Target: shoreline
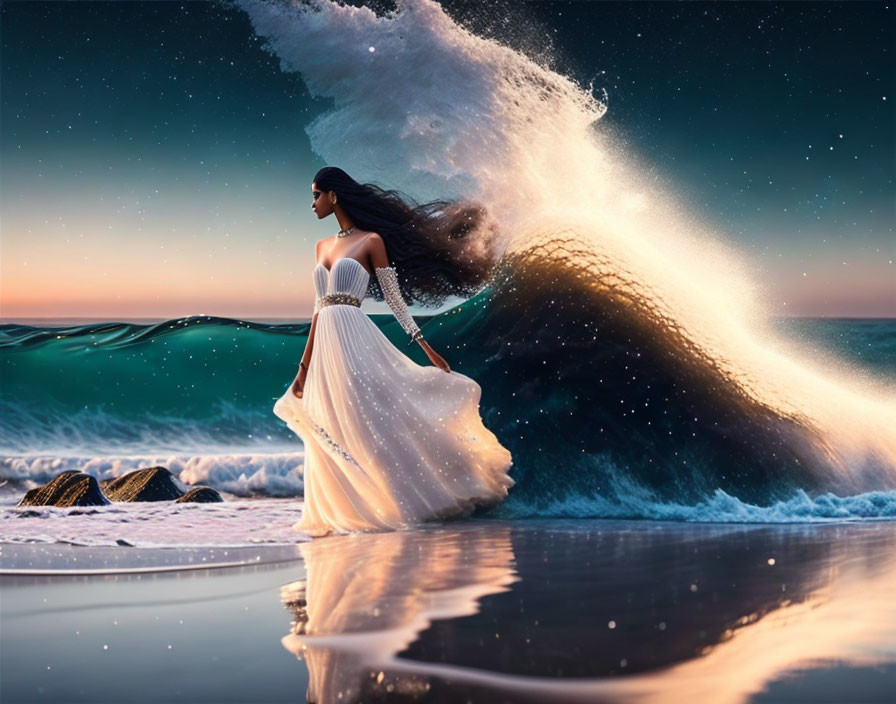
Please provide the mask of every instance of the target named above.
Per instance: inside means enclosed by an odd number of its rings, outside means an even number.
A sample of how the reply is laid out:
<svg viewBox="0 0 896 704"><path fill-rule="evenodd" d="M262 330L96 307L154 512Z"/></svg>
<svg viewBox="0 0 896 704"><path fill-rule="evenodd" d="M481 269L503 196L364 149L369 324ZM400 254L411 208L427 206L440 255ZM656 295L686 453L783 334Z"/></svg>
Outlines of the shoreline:
<svg viewBox="0 0 896 704"><path fill-rule="evenodd" d="M0 617L6 653L0 671L8 701L131 701L140 704L178 698L196 702L244 701L295 702L306 691L308 701L416 701L421 697L482 700L670 703L688 699L735 704L763 701L802 701L848 691L864 701L885 701L896 680L896 522L809 525L691 524L673 522L565 519L509 521L481 519L419 526L412 530L332 536L294 545L245 548L143 548L0 544L3 568L56 569L56 574L0 574L4 596Z"/></svg>

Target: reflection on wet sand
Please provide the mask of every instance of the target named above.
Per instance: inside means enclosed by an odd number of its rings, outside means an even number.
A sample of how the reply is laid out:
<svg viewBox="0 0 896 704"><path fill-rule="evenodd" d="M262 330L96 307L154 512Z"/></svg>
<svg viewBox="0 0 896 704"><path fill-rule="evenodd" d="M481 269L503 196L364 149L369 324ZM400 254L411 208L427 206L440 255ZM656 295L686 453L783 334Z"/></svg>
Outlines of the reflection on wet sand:
<svg viewBox="0 0 896 704"><path fill-rule="evenodd" d="M299 545L306 567L306 579L283 586L280 598L296 615L291 634L281 639L285 648L305 659L309 672L308 702L352 702L375 694L416 695L427 690L426 677L386 677L383 669L391 666L395 654L404 649L434 619L451 619L475 613L481 597L504 591L516 580L509 528L501 525L467 526L458 529L417 532L405 531L330 537Z"/></svg>
<svg viewBox="0 0 896 704"><path fill-rule="evenodd" d="M884 677L896 678L896 523L813 526L705 526L609 521L534 521L512 524L484 521L414 531L327 538L301 546L308 579L282 587L282 600L296 615L293 632L282 640L285 647L304 658L310 673L308 701L448 701L466 697L473 701L730 702L745 702L794 671L883 666Z"/></svg>

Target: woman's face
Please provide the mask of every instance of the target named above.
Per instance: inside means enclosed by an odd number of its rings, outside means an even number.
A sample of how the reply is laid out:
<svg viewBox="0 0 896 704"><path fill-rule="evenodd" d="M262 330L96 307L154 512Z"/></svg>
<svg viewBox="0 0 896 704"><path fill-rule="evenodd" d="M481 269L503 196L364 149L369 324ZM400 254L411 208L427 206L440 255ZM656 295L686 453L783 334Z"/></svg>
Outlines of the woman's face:
<svg viewBox="0 0 896 704"><path fill-rule="evenodd" d="M333 205L331 201L332 192L328 192L317 189L316 184L312 182L312 209L316 214L318 219L322 219L333 213Z"/></svg>

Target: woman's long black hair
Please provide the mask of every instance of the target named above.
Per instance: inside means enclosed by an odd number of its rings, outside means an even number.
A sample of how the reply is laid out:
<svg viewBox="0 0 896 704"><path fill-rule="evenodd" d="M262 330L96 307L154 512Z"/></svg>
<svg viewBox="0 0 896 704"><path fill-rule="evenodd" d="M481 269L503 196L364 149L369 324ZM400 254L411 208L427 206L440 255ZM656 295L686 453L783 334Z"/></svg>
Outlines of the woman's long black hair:
<svg viewBox="0 0 896 704"><path fill-rule="evenodd" d="M312 181L320 192L335 191L338 204L360 229L378 233L384 241L390 263L396 270L406 302L432 306L440 305L449 294L465 297L474 293L486 282L493 267L493 254L490 249L494 240L495 228L484 207L476 203L439 200L421 204L395 190L386 190L372 183L359 183L340 168L329 166L319 170ZM370 277L368 292L375 300L383 300L383 295L376 277Z"/></svg>

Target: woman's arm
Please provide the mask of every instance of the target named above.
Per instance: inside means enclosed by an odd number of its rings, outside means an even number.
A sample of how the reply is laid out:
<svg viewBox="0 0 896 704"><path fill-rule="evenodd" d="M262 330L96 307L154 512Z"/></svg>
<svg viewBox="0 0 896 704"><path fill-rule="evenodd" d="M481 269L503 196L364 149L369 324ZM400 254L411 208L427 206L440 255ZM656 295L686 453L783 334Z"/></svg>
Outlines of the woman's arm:
<svg viewBox="0 0 896 704"><path fill-rule="evenodd" d="M307 340L305 350L302 357L297 374L292 384L292 390L295 395L300 398L303 396L304 385L308 370L313 349L317 318L317 313L315 312L312 317L312 321Z"/></svg>
<svg viewBox="0 0 896 704"><path fill-rule="evenodd" d="M390 266L384 242L377 233L373 233L367 238L370 242L368 252L370 261L384 294L386 300L402 328L410 335L412 341L417 341L424 350L432 363L445 371L450 373L450 368L445 360L433 350L423 337L422 333L411 315L401 294L395 268Z"/></svg>
<svg viewBox="0 0 896 704"><path fill-rule="evenodd" d="M297 374L292 385L293 390L297 396L301 397L305 380L312 355L318 315L318 302L316 299L310 328L304 352L299 367ZM317 241L316 248L315 260L319 261L321 241Z"/></svg>
<svg viewBox="0 0 896 704"><path fill-rule="evenodd" d="M306 342L306 346L302 358L301 363L307 368L310 363L311 355L312 355L318 314L315 312L313 315L308 337Z"/></svg>
<svg viewBox="0 0 896 704"><path fill-rule="evenodd" d="M306 367L310 364L311 355L313 350L313 346L315 335L318 312L319 296L315 301L312 318L312 322L303 356L302 361ZM316 243L315 260L318 264L320 261L320 253L322 240Z"/></svg>
<svg viewBox="0 0 896 704"><path fill-rule="evenodd" d="M404 330L411 336L411 340L422 341L422 334L411 315L403 298L400 289L395 268L390 265L383 240L377 233L373 233L367 238L370 243L368 251L370 260L385 298L395 317Z"/></svg>

